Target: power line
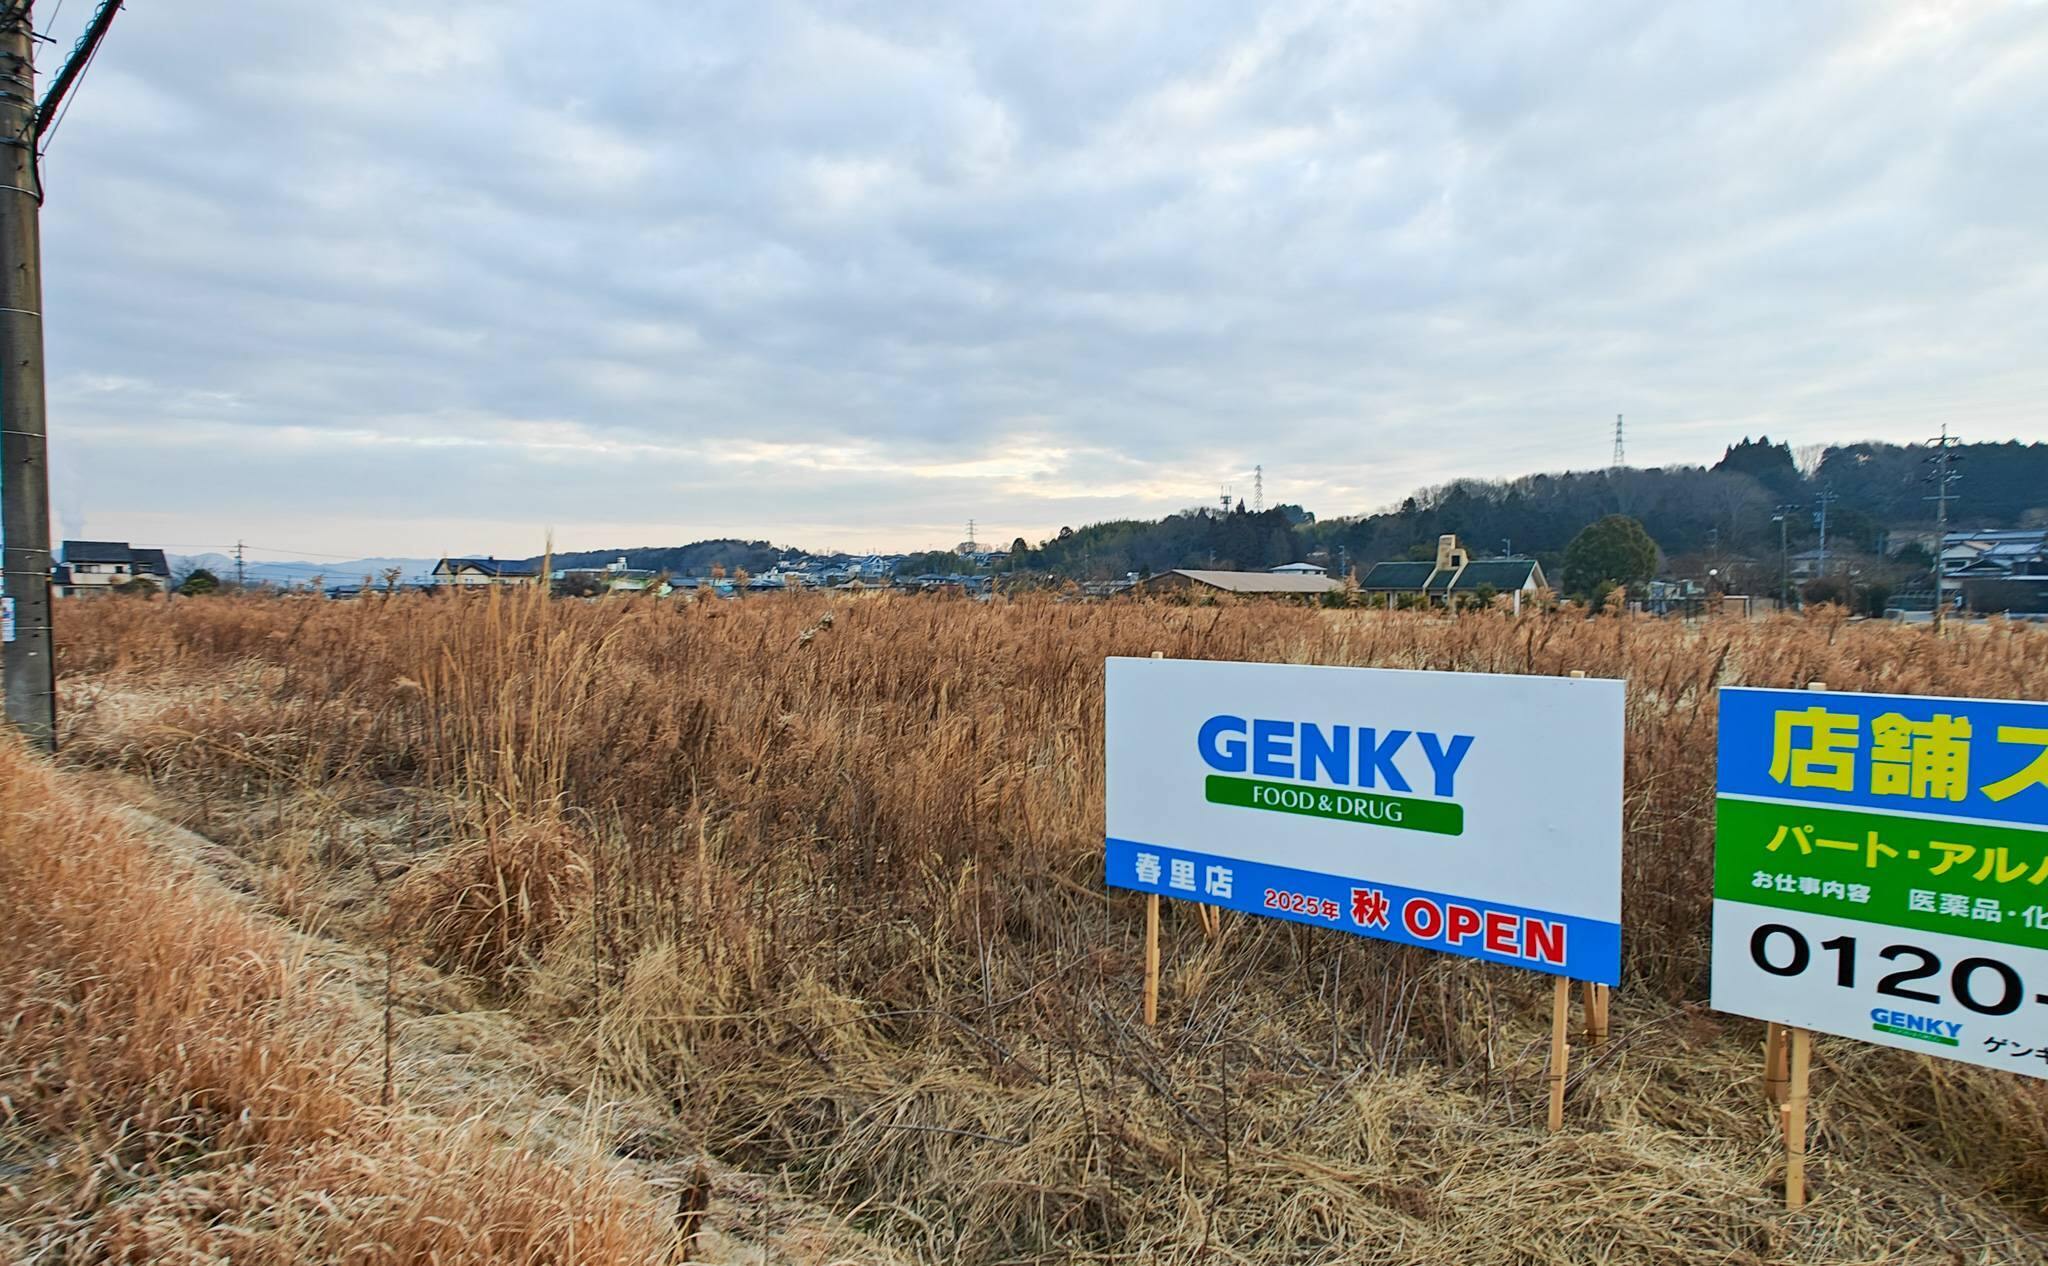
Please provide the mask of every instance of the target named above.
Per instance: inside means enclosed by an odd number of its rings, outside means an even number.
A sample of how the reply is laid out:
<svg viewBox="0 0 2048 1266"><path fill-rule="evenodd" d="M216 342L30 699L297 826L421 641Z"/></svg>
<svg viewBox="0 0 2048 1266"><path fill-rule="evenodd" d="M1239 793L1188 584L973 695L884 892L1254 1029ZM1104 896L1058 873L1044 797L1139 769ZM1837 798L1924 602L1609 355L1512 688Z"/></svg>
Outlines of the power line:
<svg viewBox="0 0 2048 1266"><path fill-rule="evenodd" d="M54 130L68 95L89 67L116 14L122 6L124 0L103 0L35 111L32 143L40 149L46 135Z"/></svg>

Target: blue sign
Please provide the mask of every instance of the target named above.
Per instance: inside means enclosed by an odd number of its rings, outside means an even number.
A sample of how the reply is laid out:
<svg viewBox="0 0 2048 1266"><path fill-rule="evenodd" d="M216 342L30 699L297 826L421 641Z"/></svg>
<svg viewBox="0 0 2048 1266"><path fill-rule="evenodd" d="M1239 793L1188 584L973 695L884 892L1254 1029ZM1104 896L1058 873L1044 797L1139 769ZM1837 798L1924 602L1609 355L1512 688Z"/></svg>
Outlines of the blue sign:
<svg viewBox="0 0 2048 1266"><path fill-rule="evenodd" d="M1783 799L1836 807L2030 824L2048 819L2048 704L1957 698L1729 688L1720 691L1719 792L1725 796Z"/></svg>

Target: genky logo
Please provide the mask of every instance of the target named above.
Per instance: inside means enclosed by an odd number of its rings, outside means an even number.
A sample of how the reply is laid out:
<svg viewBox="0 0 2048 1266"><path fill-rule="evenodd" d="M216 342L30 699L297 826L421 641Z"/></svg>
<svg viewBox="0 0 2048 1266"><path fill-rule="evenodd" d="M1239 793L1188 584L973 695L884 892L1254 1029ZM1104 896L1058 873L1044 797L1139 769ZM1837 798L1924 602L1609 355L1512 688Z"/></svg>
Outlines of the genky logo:
<svg viewBox="0 0 2048 1266"><path fill-rule="evenodd" d="M1446 799L1455 796L1457 775L1474 741L1473 735L1453 734L1446 737L1433 732L1344 725L1324 726L1309 722L1218 714L1206 719L1197 733L1197 748L1204 762L1219 773L1323 783L1339 787L1410 794L1414 789L1409 776L1426 763L1430 794ZM1406 750L1407 771L1400 758Z"/></svg>

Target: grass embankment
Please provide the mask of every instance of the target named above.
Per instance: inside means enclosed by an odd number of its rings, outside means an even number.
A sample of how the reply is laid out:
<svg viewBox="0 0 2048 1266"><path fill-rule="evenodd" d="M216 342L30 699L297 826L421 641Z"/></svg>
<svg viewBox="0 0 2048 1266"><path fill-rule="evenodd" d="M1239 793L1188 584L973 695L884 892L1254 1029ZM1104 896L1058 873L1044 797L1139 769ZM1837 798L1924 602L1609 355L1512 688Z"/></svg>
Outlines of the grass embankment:
<svg viewBox="0 0 2048 1266"><path fill-rule="evenodd" d="M64 613L68 759L148 777L185 823L239 849L265 899L299 921L357 935L396 922L405 952L465 977L587 1057L608 1093L659 1098L687 1145L764 1172L923 1261L1841 1262L2038 1260L2048 1248L2048 1098L2038 1083L1827 1038L1818 1043L1811 1209L1789 1216L1777 1206L1781 1151L1759 1088L1761 1026L1705 1011L1716 685L1733 683L2048 698L2048 639L2028 630L1976 629L1952 637L1820 618L1686 628L1649 621L1325 613L1293 608L791 599L716 604L570 603L495 596L334 604L236 601L71 604ZM1169 655L1629 678L1624 897L1627 966L1611 1047L1576 1063L1565 1135L1540 1131L1546 983L1517 972L1228 915L1213 932L1169 902L1162 1027L1135 1027L1139 903L1101 888L1101 659L1158 650Z"/></svg>
<svg viewBox="0 0 2048 1266"><path fill-rule="evenodd" d="M592 1152L581 1165L543 1159L485 1122L382 1108L376 1030L328 995L290 936L149 843L115 813L83 803L53 770L0 741L0 1216L0 1256L11 1262L639 1262L665 1260L671 1233L645 1191Z"/></svg>

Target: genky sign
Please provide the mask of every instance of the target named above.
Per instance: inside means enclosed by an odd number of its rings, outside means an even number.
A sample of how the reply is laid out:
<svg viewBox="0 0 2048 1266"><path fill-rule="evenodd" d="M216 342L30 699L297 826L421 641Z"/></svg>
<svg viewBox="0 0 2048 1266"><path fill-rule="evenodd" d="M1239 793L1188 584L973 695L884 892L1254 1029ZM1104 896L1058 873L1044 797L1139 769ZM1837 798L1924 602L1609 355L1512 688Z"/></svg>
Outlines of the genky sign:
<svg viewBox="0 0 2048 1266"><path fill-rule="evenodd" d="M1113 659L1106 664L1107 880L1120 886L1603 983L1618 983L1623 686L1619 681L1196 661Z"/></svg>

